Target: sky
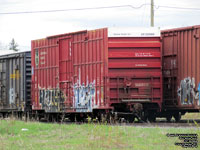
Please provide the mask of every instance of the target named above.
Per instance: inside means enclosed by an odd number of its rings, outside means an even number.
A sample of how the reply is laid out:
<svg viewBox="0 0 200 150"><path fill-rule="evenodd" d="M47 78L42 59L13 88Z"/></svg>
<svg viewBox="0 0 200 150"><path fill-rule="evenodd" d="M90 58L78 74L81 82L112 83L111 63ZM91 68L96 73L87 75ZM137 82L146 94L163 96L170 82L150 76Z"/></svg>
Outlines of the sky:
<svg viewBox="0 0 200 150"><path fill-rule="evenodd" d="M150 27L150 5L151 0L0 0L0 47L6 49L12 38L17 42L21 50L30 50L32 40L43 38L47 36L71 32L88 29L94 29L106 27ZM159 27L162 29L195 25L200 25L200 0L154 0L154 21L155 27ZM124 5L132 5L125 7L119 7L100 9L89 9L42 13L7 14L2 13L19 12L33 12L38 11L79 9L86 8L106 7L115 6L120 6ZM178 9L175 7L188 8L199 8L199 10L191 9ZM161 7L163 6L168 6L174 8Z"/></svg>

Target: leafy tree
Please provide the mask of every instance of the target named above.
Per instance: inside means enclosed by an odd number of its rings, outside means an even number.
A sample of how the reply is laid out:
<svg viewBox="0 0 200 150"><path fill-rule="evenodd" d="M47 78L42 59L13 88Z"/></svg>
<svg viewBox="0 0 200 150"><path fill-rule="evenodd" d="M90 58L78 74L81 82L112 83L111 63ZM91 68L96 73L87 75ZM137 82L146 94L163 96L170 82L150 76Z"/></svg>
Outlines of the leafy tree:
<svg viewBox="0 0 200 150"><path fill-rule="evenodd" d="M18 50L18 45L15 41L14 38L13 38L10 43L9 46L9 50L11 50L18 51L19 49Z"/></svg>

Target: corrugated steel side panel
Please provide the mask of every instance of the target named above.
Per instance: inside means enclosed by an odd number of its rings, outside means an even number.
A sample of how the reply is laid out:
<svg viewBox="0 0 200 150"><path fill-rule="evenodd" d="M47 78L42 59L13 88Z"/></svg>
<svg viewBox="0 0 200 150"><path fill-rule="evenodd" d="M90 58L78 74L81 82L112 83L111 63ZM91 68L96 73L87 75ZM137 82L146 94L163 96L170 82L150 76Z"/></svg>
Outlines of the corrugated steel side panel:
<svg viewBox="0 0 200 150"><path fill-rule="evenodd" d="M108 49L107 48L107 29L96 29L98 30L86 31L88 32L74 34L70 37L66 39L60 40L60 73L64 72L60 77L60 83L64 86L63 90L66 89L65 93L67 97L65 99L66 106L66 110L71 107L73 111L80 112L92 112L93 109L105 108L108 103L106 101L105 82L105 78L107 71L106 63L107 57L106 59ZM67 55L63 56L64 52Z"/></svg>
<svg viewBox="0 0 200 150"><path fill-rule="evenodd" d="M0 57L0 92L0 111L7 110L11 110L24 111L26 108L30 103L31 99L30 100L31 86L31 61L30 52L21 52L23 53L18 53L1 56Z"/></svg>
<svg viewBox="0 0 200 150"><path fill-rule="evenodd" d="M162 98L162 79L161 48L160 37L114 37L109 38L108 47L109 45L108 60L108 65L109 73L108 71L110 82L110 97L111 103L120 103L124 101L139 102L150 102L157 103L161 108Z"/></svg>
<svg viewBox="0 0 200 150"><path fill-rule="evenodd" d="M58 42L57 44L58 38L45 38L47 39L43 39L32 41L32 48L31 52L32 58L32 109L35 110L39 109L43 109L47 111L54 111L56 112L60 110L60 101L59 78L59 55Z"/></svg>
<svg viewBox="0 0 200 150"><path fill-rule="evenodd" d="M200 59L199 61L200 53L200 26L194 26L192 27L180 28L162 31L162 35L163 57L163 65L164 87L164 103L166 107L174 107L189 108L193 109L198 108L199 102L198 94L200 90Z"/></svg>

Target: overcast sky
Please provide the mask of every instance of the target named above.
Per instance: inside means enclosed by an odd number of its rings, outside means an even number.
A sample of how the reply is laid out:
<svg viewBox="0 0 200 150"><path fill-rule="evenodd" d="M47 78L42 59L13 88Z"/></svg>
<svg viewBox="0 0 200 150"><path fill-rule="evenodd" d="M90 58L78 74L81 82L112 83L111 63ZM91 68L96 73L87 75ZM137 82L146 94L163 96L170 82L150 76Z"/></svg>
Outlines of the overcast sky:
<svg viewBox="0 0 200 150"><path fill-rule="evenodd" d="M93 29L105 27L150 27L150 4L149 6L151 0L0 0L0 44L8 44L13 37L22 49L30 49L31 44L31 40L45 37L51 35L70 32L86 29ZM175 9L163 7L157 7L160 6L181 7L190 8L200 8L200 0L154 0L155 8L155 27L167 28L187 26L200 24L200 10ZM72 9L117 6L121 5L131 5L134 7L143 7L136 9L130 7L126 7L114 8L85 10L71 11L60 12L40 13L14 14L6 15L1 13L13 12L38 11L51 10ZM142 4L148 4L143 6Z"/></svg>

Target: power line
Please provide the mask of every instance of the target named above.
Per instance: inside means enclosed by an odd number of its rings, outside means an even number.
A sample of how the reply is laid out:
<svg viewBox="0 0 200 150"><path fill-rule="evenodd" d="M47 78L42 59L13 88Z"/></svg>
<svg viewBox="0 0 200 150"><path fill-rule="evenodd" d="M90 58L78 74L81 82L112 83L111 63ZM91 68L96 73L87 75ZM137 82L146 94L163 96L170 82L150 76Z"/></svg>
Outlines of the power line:
<svg viewBox="0 0 200 150"><path fill-rule="evenodd" d="M153 5L157 8L156 9L162 8L160 7L172 9L176 9L189 10L195 10L200 11L200 8L194 8L180 7L167 6L157 5Z"/></svg>
<svg viewBox="0 0 200 150"><path fill-rule="evenodd" d="M0 15L9 15L16 14L14 15L21 14L27 14L42 13L46 13L59 12L74 11L90 10L106 9L119 8L123 8L128 7L134 9L138 9L143 8L141 7L148 5L152 5L148 3L145 4L143 4L137 7L136 7L132 5L125 5L113 6L101 7L85 8L69 9L52 10L46 10L36 11L32 11L16 12L0 12ZM189 10L191 10L200 11L200 8L195 8L179 7L168 6L160 5L154 5L156 9L162 8L173 9Z"/></svg>
<svg viewBox="0 0 200 150"><path fill-rule="evenodd" d="M125 5L113 6L101 7L85 8L69 9L53 10L36 11L32 11L16 12L4 12L0 13L0 15L4 15L17 14L24 14L39 13L43 13L58 12L71 11L75 11L88 10L92 10L103 9L118 8L129 7L133 9L139 9L146 5L150 5L148 4L143 4L137 7L131 6L133 5Z"/></svg>

